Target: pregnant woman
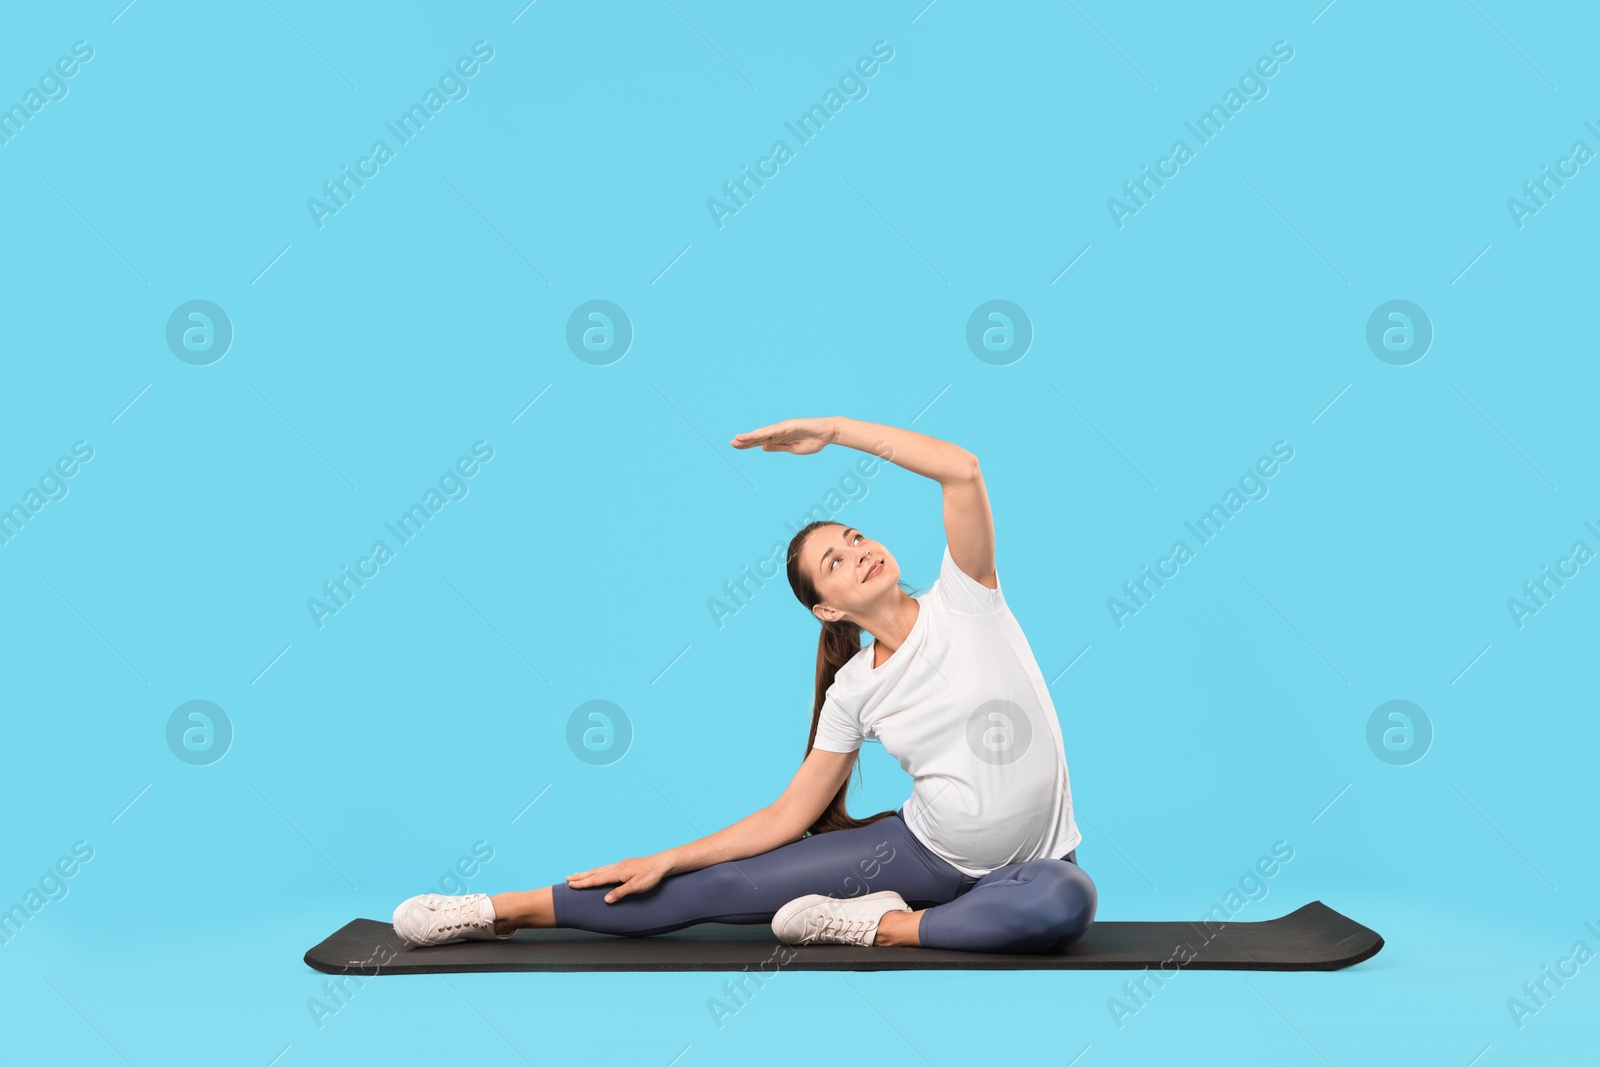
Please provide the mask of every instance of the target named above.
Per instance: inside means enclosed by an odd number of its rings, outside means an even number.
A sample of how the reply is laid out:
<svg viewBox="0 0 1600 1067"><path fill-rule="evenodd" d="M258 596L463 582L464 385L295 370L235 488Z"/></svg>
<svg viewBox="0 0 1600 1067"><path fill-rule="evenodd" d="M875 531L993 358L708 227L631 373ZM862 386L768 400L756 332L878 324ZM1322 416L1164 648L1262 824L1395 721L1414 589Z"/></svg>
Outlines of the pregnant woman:
<svg viewBox="0 0 1600 1067"><path fill-rule="evenodd" d="M731 826L685 845L572 874L561 884L529 891L457 896L422 894L401 902L394 915L396 933L411 946L509 938L517 928L570 928L624 935L656 935L701 922L768 923L784 943L901 946L992 952L1038 952L1077 941L1094 921L1097 889L1075 860L1078 842L1061 731L1044 679L997 579L990 505L977 457L956 445L912 431L845 418L791 419L736 436L732 447L812 455L832 443L872 453L940 484L946 541L937 581L922 596L910 596L899 585L899 563L883 544L839 522L813 521L794 536L787 553L787 579L798 600L821 622L811 732L804 761L780 798ZM913 779L912 794L900 809L857 820L846 813L848 782L865 739L877 740Z"/></svg>

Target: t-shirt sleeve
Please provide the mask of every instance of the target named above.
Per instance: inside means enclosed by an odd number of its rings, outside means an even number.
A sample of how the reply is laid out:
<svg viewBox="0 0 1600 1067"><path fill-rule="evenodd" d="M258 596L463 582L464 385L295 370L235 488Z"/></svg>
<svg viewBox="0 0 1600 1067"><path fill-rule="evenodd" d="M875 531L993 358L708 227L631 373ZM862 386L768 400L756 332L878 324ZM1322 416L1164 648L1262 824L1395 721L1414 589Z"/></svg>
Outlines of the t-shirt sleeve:
<svg viewBox="0 0 1600 1067"><path fill-rule="evenodd" d="M1000 610L1004 603L1002 584L996 577L997 589L990 590L960 569L954 560L947 544L944 550L939 577L933 590L952 611L971 614L986 614Z"/></svg>
<svg viewBox="0 0 1600 1067"><path fill-rule="evenodd" d="M830 686L821 709L812 747L828 751L846 753L858 750L863 741L863 735L858 718L841 705L834 695L834 687Z"/></svg>

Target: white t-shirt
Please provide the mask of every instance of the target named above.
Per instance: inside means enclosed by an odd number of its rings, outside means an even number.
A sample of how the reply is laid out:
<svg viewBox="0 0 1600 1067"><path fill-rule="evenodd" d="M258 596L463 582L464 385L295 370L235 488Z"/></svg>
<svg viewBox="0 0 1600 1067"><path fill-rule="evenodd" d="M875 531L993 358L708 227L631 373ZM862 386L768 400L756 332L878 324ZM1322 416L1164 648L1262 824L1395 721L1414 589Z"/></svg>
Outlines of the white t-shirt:
<svg viewBox="0 0 1600 1067"><path fill-rule="evenodd" d="M945 545L938 581L920 597L916 622L901 646L879 668L872 667L875 650L871 643L841 667L825 695L814 741L815 748L838 752L856 751L866 738L877 739L915 780L903 812L910 831L936 854L966 874L979 877L1007 864L1065 855L1082 841L1074 820L1061 731L1045 681L1019 625L999 589L990 590L959 569Z"/></svg>

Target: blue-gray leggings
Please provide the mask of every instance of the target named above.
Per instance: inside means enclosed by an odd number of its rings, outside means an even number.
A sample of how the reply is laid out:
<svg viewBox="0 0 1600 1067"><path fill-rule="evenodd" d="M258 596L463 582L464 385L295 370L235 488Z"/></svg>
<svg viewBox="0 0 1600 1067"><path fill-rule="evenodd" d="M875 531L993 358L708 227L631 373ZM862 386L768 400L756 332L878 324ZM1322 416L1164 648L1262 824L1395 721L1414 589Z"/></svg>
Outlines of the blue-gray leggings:
<svg viewBox="0 0 1600 1067"><path fill-rule="evenodd" d="M1077 866L1075 855L1006 865L978 878L959 871L919 842L898 812L863 827L812 835L755 856L670 875L649 890L631 894L609 904L602 899L616 884L575 889L562 882L552 887L555 926L631 936L657 935L702 922L753 924L770 922L777 910L796 897L816 893L845 898L894 889L913 908L922 908L918 937L924 947L973 951L1036 952L1075 941L1087 932L1096 912L1097 892L1092 879Z"/></svg>

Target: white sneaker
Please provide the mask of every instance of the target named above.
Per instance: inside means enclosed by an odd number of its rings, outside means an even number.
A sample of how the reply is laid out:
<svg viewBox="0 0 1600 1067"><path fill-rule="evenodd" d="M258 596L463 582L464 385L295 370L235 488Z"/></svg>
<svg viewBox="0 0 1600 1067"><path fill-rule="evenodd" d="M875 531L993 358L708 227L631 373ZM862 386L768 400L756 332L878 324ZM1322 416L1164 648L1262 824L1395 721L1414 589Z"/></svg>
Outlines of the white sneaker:
<svg viewBox="0 0 1600 1067"><path fill-rule="evenodd" d="M790 944L845 944L868 946L873 944L881 917L889 911L914 911L896 891L886 890L851 898L835 898L822 894L809 894L791 901L778 910L772 921L773 932L780 940Z"/></svg>
<svg viewBox="0 0 1600 1067"><path fill-rule="evenodd" d="M482 940L509 939L513 934L499 935L494 931L495 913L488 894L479 893L462 896L446 896L434 892L411 897L400 904L394 912L393 923L397 935L411 947L431 946L458 939Z"/></svg>

